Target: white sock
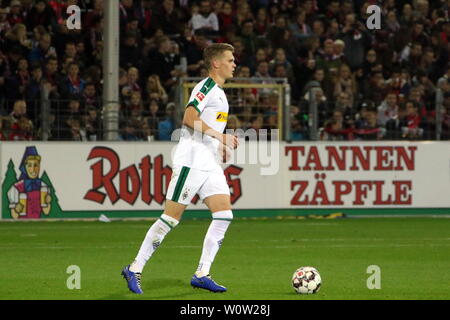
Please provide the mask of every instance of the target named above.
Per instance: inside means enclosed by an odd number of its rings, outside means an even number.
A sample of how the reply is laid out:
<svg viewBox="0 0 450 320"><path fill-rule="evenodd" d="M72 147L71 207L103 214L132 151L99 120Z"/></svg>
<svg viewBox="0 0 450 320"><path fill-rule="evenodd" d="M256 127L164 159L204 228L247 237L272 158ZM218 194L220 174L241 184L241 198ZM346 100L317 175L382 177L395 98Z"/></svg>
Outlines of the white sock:
<svg viewBox="0 0 450 320"><path fill-rule="evenodd" d="M164 214L161 215L161 216L149 229L137 255L134 261L130 267L130 271L134 272L141 273L145 265L152 255L160 245L165 237L173 228L177 226L179 222L176 219Z"/></svg>
<svg viewBox="0 0 450 320"><path fill-rule="evenodd" d="M202 254L200 260L199 265L196 272L197 277L202 277L208 275L210 271L211 266L220 247L224 238L226 232L232 220L233 215L231 210L226 210L213 213L213 220L210 225L207 232L204 240Z"/></svg>

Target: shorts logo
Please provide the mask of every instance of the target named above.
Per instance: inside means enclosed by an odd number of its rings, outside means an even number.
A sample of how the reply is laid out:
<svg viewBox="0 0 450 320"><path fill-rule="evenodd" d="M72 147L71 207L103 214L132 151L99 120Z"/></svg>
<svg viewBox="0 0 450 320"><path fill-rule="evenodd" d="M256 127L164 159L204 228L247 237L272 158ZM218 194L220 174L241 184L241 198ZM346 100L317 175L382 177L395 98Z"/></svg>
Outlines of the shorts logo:
<svg viewBox="0 0 450 320"><path fill-rule="evenodd" d="M202 92L198 92L196 95L196 99L200 102L205 98L205 96Z"/></svg>
<svg viewBox="0 0 450 320"><path fill-rule="evenodd" d="M216 121L221 122L226 122L228 118L228 113L222 112L217 112Z"/></svg>

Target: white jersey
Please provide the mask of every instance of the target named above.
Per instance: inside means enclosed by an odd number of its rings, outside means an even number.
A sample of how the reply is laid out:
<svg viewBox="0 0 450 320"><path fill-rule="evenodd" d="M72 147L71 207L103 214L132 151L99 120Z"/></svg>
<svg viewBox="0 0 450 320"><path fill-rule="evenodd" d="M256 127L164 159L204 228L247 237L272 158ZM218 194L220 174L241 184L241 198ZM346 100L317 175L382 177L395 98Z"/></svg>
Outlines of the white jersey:
<svg viewBox="0 0 450 320"><path fill-rule="evenodd" d="M209 136L196 131L183 125L181 131L180 140L175 152L173 162L174 166L184 166L205 171L213 171L219 168L220 159L218 151L219 145L219 141ZM194 106L199 113L199 117L210 127L218 132L223 133L227 123L229 107L227 99L224 90L214 82L212 78L206 78L198 83L193 89L187 106Z"/></svg>

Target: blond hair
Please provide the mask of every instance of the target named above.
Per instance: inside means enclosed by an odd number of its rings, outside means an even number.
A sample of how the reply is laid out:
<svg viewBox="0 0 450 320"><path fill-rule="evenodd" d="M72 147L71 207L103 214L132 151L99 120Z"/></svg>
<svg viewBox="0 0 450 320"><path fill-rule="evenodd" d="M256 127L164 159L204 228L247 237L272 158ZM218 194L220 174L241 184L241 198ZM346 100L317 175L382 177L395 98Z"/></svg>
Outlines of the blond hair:
<svg viewBox="0 0 450 320"><path fill-rule="evenodd" d="M219 56L225 51L229 51L234 52L234 48L232 45L224 43L214 43L205 48L203 53L205 65L208 70L211 70L211 63L213 59Z"/></svg>
<svg viewBox="0 0 450 320"><path fill-rule="evenodd" d="M39 162L40 164L41 160L41 156L37 155L30 155L25 159L24 163L26 164L29 161L35 160Z"/></svg>

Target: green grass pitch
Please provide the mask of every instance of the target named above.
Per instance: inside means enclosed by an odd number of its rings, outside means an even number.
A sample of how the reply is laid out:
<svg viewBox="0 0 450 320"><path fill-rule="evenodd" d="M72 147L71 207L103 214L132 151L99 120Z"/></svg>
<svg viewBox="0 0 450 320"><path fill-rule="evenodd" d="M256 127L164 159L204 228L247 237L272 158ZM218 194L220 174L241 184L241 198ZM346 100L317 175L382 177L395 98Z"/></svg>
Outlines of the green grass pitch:
<svg viewBox="0 0 450 320"><path fill-rule="evenodd" d="M209 225L209 219L184 220L167 237L144 270L142 286L145 294L140 297L129 292L120 273L122 267L132 261L152 221L114 221L110 223L73 221L53 222L0 223L0 299L149 299L182 300L224 299L273 300L336 299L450 299L450 219L443 218L353 218L329 220L319 219L234 219L211 271L216 281L228 287L228 293L216 294L190 288L189 281L198 264L204 235ZM291 284L291 277L296 268L306 265L317 267L323 279L322 288L317 294L305 296L294 293ZM367 267L375 264L381 268L381 289L368 290L367 285ZM75 264L81 269L81 289L69 290L66 285L68 277L67 268Z"/></svg>

